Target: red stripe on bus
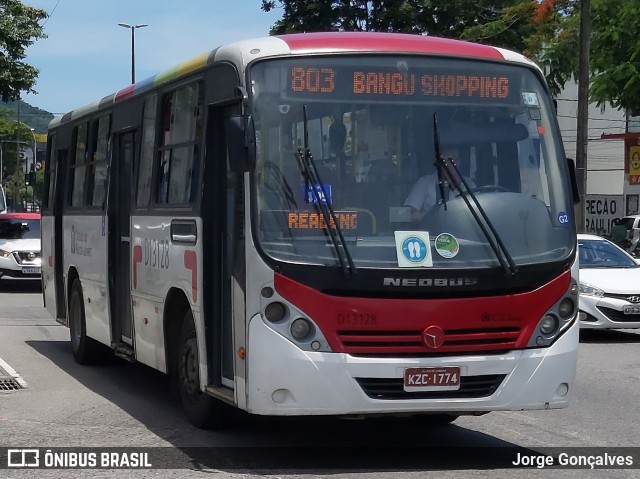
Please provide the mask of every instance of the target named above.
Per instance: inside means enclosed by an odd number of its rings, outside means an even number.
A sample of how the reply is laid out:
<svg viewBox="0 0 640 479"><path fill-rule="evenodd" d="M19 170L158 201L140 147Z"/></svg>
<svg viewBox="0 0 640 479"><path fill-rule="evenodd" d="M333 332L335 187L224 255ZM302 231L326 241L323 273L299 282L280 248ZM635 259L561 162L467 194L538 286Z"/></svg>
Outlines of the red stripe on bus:
<svg viewBox="0 0 640 479"><path fill-rule="evenodd" d="M191 282L192 292L192 296L194 303L197 302L198 293L197 286L197 255L195 251L191 250L184 251L184 266L191 271L192 275Z"/></svg>
<svg viewBox="0 0 640 479"><path fill-rule="evenodd" d="M327 32L325 33L309 33L291 34L277 37L287 43L292 53L333 51L386 52L428 53L432 54L464 56L503 60L504 57L500 51L490 46L456 40L418 35L390 33L350 32Z"/></svg>
<svg viewBox="0 0 640 479"><path fill-rule="evenodd" d="M0 219L8 219L29 220L41 220L41 213L37 213L13 212L15 213L4 213L0 214Z"/></svg>
<svg viewBox="0 0 640 479"><path fill-rule="evenodd" d="M136 289L137 287L137 266L142 260L142 248L140 245L136 245L133 249L133 288Z"/></svg>
<svg viewBox="0 0 640 479"><path fill-rule="evenodd" d="M569 271L531 292L510 295L466 298L426 299L398 299L331 296L296 282L280 274L275 273L275 288L282 297L297 307L318 325L334 352L357 354L400 354L445 352L454 353L480 353L484 351L526 348L539 321L548 310L568 290L571 276ZM450 341L435 351L428 348L424 341L424 331L431 326L437 326L445 332Z"/></svg>
<svg viewBox="0 0 640 479"><path fill-rule="evenodd" d="M134 91L134 84L132 84L122 89L115 94L114 102L117 102L123 100L132 96Z"/></svg>

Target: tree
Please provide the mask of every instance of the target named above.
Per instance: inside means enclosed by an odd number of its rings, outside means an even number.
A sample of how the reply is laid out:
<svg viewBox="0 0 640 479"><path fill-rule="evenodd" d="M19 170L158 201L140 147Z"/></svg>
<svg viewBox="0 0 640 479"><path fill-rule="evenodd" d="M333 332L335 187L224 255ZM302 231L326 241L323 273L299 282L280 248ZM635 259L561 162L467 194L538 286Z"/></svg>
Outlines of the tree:
<svg viewBox="0 0 640 479"><path fill-rule="evenodd" d="M25 160L23 154L23 149L31 150L33 147L33 133L26 125L15 120L9 118L7 110L0 109L0 147L2 148L3 172L3 181L6 188L6 195L8 199L12 197L15 203L21 199L19 196L23 196L22 192L25 188L24 183L24 176L23 165Z"/></svg>
<svg viewBox="0 0 640 479"><path fill-rule="evenodd" d="M578 0L518 0L503 9L497 19L471 27L465 30L463 37L469 40L487 43L508 48L522 53L544 67L548 84L553 94L558 94L569 79L576 77L578 69L579 33L579 23L580 13Z"/></svg>
<svg viewBox="0 0 640 479"><path fill-rule="evenodd" d="M272 34L317 31L362 30L368 30L367 26L369 15L369 2L360 0L342 0L338 1L328 0L271 0L262 0L262 10L268 12L280 6L283 10L283 18L275 23L270 32Z"/></svg>
<svg viewBox="0 0 640 479"><path fill-rule="evenodd" d="M0 0L0 98L4 101L14 100L19 98L22 91L36 93L33 89L38 73L38 69L24 62L26 48L38 39L46 38L41 25L37 22L47 17L46 11L28 6L17 0Z"/></svg>
<svg viewBox="0 0 640 479"><path fill-rule="evenodd" d="M426 34L451 38L460 38L466 28L479 24L483 24L497 19L504 8L513 4L531 0L477 0L473 2L466 0L405 0L401 2L392 0L262 0L262 9L267 12L279 7L283 9L283 18L275 23L271 30L272 34L319 31L376 31Z"/></svg>
<svg viewBox="0 0 640 479"><path fill-rule="evenodd" d="M637 110L640 106L640 44L637 37L637 29L640 22L640 3L636 0L618 0L614 2L606 0L591 0L592 18L592 30L590 54L592 76L590 92L591 99L601 106L608 102L614 107L630 110Z"/></svg>

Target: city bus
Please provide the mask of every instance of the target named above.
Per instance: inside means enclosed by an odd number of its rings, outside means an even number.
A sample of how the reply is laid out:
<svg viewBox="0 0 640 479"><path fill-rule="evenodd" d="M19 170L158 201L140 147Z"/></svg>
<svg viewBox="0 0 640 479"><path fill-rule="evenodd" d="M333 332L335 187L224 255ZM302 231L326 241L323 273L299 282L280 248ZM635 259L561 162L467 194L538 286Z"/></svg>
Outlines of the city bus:
<svg viewBox="0 0 640 479"><path fill-rule="evenodd" d="M49 126L42 219L42 278L45 307L58 322L69 327L72 353L78 363L89 364L107 352L168 374L191 424L216 428L230 419L229 406L257 415L284 416L327 415L356 418L385 415L411 416L426 423L449 422L462 415L567 407L573 386L578 347L576 234L571 178L550 96L540 69L520 54L486 45L414 35L384 33L338 32L279 35L230 43L52 120ZM425 201L415 209L407 199L422 188Z"/></svg>

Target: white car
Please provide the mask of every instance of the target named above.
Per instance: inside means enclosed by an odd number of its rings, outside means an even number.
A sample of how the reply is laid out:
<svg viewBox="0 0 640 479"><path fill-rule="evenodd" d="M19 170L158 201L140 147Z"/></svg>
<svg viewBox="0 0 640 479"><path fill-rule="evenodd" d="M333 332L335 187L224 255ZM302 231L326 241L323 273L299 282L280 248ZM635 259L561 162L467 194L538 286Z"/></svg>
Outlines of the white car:
<svg viewBox="0 0 640 479"><path fill-rule="evenodd" d="M578 234L580 291L579 304L579 313L580 327L584 329L623 329L640 328L640 266L632 256L611 242L599 236L584 234Z"/></svg>
<svg viewBox="0 0 640 479"><path fill-rule="evenodd" d="M0 277L26 278L37 279L41 278L41 235L40 231L41 215L37 213L7 213L0 215Z"/></svg>

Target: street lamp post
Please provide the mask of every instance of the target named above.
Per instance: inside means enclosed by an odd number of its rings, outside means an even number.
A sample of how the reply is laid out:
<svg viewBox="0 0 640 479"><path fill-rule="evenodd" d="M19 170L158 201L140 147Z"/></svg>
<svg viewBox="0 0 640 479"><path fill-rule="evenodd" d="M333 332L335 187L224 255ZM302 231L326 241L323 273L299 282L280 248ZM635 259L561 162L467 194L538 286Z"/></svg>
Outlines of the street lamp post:
<svg viewBox="0 0 640 479"><path fill-rule="evenodd" d="M131 83L134 84L135 82L135 29L146 27L149 25L145 24L140 24L132 25L125 23L118 23L118 25L124 28L127 28L131 30Z"/></svg>

